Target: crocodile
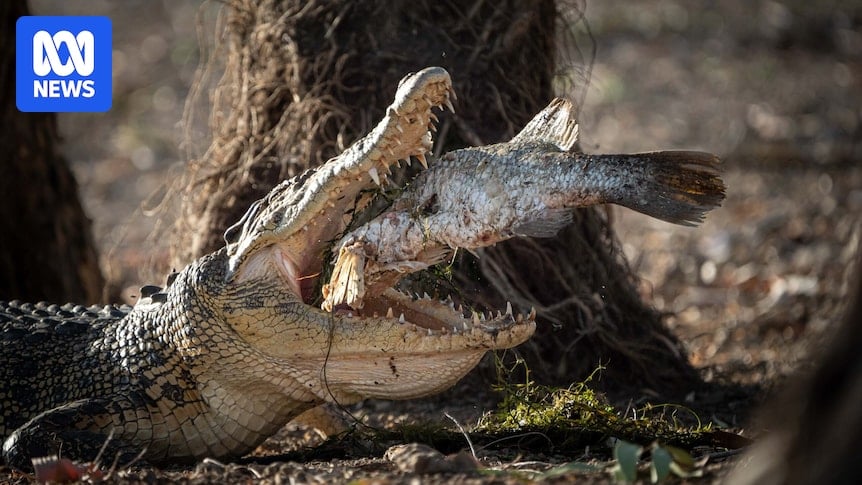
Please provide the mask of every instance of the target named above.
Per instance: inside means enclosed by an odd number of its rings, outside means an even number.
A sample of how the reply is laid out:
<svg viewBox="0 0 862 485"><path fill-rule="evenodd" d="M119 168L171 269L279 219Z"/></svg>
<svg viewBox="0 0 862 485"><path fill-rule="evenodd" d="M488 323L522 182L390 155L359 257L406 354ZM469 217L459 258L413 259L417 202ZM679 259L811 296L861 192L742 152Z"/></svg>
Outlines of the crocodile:
<svg viewBox="0 0 862 485"><path fill-rule="evenodd" d="M365 299L380 312L330 312L319 309L319 280L331 247L377 187L387 182L394 164L414 158L424 165L436 117L431 108L452 109L454 94L448 73L443 68L429 68L402 78L383 119L370 133L324 164L277 185L225 233L226 246L195 261L177 273L172 273L164 287L145 286L135 306L90 307L0 301L0 433L3 462L18 469L31 469L33 458L57 455L88 463L100 456L125 462L141 457L151 463L191 462L207 457L223 459L245 455L301 412L325 402L352 403L366 398L407 399L436 393L455 384L490 350L510 348L527 340L535 331L535 312L520 315L508 310L475 322L443 301L405 294L391 288Z"/></svg>

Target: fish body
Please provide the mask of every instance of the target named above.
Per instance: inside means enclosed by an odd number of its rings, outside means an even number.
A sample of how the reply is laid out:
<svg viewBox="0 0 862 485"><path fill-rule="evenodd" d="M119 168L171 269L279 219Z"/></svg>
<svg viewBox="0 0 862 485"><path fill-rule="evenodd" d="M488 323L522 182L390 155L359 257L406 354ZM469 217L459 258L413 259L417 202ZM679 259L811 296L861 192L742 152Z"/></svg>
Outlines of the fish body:
<svg viewBox="0 0 862 485"><path fill-rule="evenodd" d="M630 154L584 154L576 150L577 130L574 107L566 100L559 99L554 101L509 142L448 152L417 176L387 210L346 234L335 249L350 254L351 268L362 268L362 276L355 270L344 272L338 262L329 286L350 291L335 291L336 298L352 307L361 306L361 294L389 284L401 274L415 271L442 261L456 248L471 250L489 246L516 236L549 237L571 222L574 208L610 203L621 205L668 222L685 225L695 225L703 220L705 213L722 203L725 188L718 173L719 158L714 155L695 151L664 151Z"/></svg>

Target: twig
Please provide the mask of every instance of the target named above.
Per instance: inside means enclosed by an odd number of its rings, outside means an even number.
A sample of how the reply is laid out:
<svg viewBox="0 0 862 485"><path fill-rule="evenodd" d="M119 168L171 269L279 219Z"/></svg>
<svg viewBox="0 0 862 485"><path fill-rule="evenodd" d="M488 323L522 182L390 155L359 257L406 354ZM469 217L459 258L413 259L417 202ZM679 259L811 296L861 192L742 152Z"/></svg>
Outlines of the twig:
<svg viewBox="0 0 862 485"><path fill-rule="evenodd" d="M474 459L478 460L474 446L469 436L461 424L453 417L447 412L444 412L444 415L454 423L458 428L465 438L470 448L472 455Z"/></svg>

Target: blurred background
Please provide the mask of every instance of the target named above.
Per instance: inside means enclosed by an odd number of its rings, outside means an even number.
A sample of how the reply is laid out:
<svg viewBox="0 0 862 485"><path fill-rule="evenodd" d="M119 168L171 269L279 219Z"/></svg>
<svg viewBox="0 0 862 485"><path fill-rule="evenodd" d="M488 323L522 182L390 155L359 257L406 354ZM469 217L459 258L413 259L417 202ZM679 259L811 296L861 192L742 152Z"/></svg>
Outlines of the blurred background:
<svg viewBox="0 0 862 485"><path fill-rule="evenodd" d="M632 152L665 149L694 149L718 153L725 162L728 197L724 207L711 213L703 226L695 229L676 227L619 209L613 209L621 245L643 279L642 294L661 310L674 313L668 322L689 346L692 361L707 373L741 382L776 383L799 365L812 342L817 342L842 310L852 258L858 244L862 182L862 1L652 1L630 2L604 0L587 4L586 17L596 49L595 60L581 74L590 80L571 95L583 101L580 130L584 151L596 153ZM113 20L114 106L108 113L59 115L63 152L71 163L93 228L110 292L131 303L140 285L161 281L168 270L167 236L159 224L170 225L171 208L160 206L166 183L182 171L184 161L203 152L209 141L205 107L198 106L193 122L183 124L184 104L199 65L211 55L218 19L218 2L181 1L32 0L31 11L39 15L107 15ZM589 51L588 39L579 39L579 45Z"/></svg>

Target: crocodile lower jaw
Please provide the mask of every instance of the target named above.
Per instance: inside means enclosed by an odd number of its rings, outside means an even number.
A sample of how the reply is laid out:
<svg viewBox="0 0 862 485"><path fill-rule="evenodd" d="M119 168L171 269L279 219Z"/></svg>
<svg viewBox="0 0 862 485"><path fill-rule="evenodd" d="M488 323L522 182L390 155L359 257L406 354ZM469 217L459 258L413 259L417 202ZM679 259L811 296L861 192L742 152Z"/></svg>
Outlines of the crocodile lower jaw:
<svg viewBox="0 0 862 485"><path fill-rule="evenodd" d="M337 311L349 312L361 316L390 319L401 324L411 324L425 330L428 335L437 335L469 333L478 330L482 332L495 332L519 325L534 327L535 309L526 315L513 313L511 304L507 304L506 312L471 312L471 316L465 316L463 307L456 308L455 303L450 299L439 301L427 295L421 296L410 296L390 287L377 297L367 298L361 310L346 309Z"/></svg>

